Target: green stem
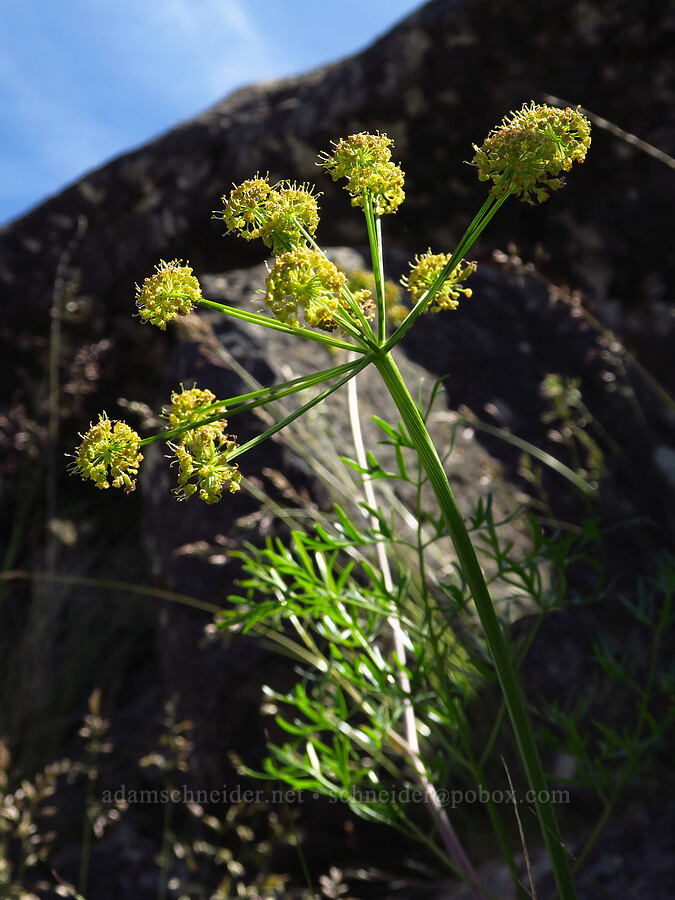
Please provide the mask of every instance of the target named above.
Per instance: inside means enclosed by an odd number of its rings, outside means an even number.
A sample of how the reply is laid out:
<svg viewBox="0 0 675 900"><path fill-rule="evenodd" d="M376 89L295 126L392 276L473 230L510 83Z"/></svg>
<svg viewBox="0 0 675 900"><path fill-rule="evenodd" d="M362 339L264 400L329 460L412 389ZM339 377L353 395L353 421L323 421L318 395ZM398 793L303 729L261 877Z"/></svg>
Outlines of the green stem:
<svg viewBox="0 0 675 900"><path fill-rule="evenodd" d="M230 317L299 337L321 343L325 345L343 349L360 351L363 347L332 337L326 333L320 333L298 325L292 326L278 321L272 317L241 310L209 300L203 299L197 302L199 306L217 311Z"/></svg>
<svg viewBox="0 0 675 900"><path fill-rule="evenodd" d="M424 470L418 457L418 472L416 486L416 509L418 513L417 544L418 567L421 577L421 591L424 610L425 631L432 647L434 663L441 663L437 667L437 676L442 687L442 695L449 710L456 723L466 755L462 762L470 770L477 785L485 788L488 794L487 811L503 855L511 872L513 881L520 898L524 895L517 866L500 818L487 787L487 782L481 765L476 758L472 747L468 725L465 717L458 708L453 694L454 690L445 660L445 656L436 627L425 574L427 570L422 525L422 491Z"/></svg>
<svg viewBox="0 0 675 900"><path fill-rule="evenodd" d="M352 292L346 283L341 290L341 297L345 300L356 320L360 323L362 331L360 341L365 345L374 349L377 345L375 342L375 337L369 322L366 318L362 310L359 306Z"/></svg>
<svg viewBox="0 0 675 900"><path fill-rule="evenodd" d="M301 416L310 409L320 403L370 364L374 360L371 354L364 356L337 383L318 394L311 400L259 435L239 447L228 456L228 460L232 460L258 445L281 430Z"/></svg>
<svg viewBox="0 0 675 900"><path fill-rule="evenodd" d="M355 318L360 324L363 331L359 339L370 347L376 346L374 333L369 323L355 299L353 293L345 283L341 292ZM296 223L310 246L322 255L324 259L329 260L326 254L323 250L316 242L312 235L303 227L301 223Z"/></svg>
<svg viewBox="0 0 675 900"><path fill-rule="evenodd" d="M384 270L382 253L381 230L381 219L374 214L371 197L364 190L363 195L365 220L368 234L374 280L376 289L377 307L378 345L384 343L386 326L386 310L384 296Z"/></svg>
<svg viewBox="0 0 675 900"><path fill-rule="evenodd" d="M387 621L392 632L395 655L398 666L398 681L403 695L403 717L406 739L409 749L409 758L430 807L433 820L447 853L457 867L473 882L478 883L478 877L459 839L446 811L441 804L435 784L431 781L420 750L410 679L407 670L406 645L409 641L400 620L395 602L392 600ZM364 469L367 464L367 456L360 423L356 380L349 383L349 405L350 419L357 460ZM385 545L378 541L377 552L383 587L390 597L394 597L395 589ZM376 508L376 498L372 480L364 479L364 495L367 503L372 509ZM374 515L370 515L371 527L376 528L378 523ZM378 298L382 298L382 279L377 286ZM473 896L480 900L479 893L472 889ZM384 305L378 302L378 309L384 310Z"/></svg>
<svg viewBox="0 0 675 900"><path fill-rule="evenodd" d="M576 896L564 846L562 842L553 806L544 799L548 794L547 784L529 721L525 700L509 647L505 639L461 513L458 507L442 464L425 424L392 357L384 353L378 355L374 361L399 411L436 495L463 572L470 589L501 687L529 784L535 798L534 802L543 836L550 856L556 882L561 900L573 900Z"/></svg>
<svg viewBox="0 0 675 900"><path fill-rule="evenodd" d="M443 268L429 290L418 302L405 319L383 346L384 350L389 351L399 342L430 303L439 289L459 263L506 200L508 195L498 200L490 197L483 206L466 231L448 262Z"/></svg>
<svg viewBox="0 0 675 900"><path fill-rule="evenodd" d="M281 399L344 374L356 367L357 361L352 361L309 375L301 376L292 380L213 403L204 406L202 411L206 414L201 419L157 433L141 440L140 447L158 441L164 441L213 422L221 421L227 414L228 419L235 415L246 412L272 401Z"/></svg>

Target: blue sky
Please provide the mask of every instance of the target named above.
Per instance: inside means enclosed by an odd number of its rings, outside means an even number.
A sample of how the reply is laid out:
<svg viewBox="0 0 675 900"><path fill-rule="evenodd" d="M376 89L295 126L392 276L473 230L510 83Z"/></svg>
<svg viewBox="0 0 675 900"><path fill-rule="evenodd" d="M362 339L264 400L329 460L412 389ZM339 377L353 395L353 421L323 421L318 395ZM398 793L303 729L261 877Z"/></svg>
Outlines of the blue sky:
<svg viewBox="0 0 675 900"><path fill-rule="evenodd" d="M8 222L93 168L211 106L238 87L254 81L299 73L360 50L421 4L423 0L342 0L338 3L303 0L51 0L1 0L0 11L0 224Z"/></svg>

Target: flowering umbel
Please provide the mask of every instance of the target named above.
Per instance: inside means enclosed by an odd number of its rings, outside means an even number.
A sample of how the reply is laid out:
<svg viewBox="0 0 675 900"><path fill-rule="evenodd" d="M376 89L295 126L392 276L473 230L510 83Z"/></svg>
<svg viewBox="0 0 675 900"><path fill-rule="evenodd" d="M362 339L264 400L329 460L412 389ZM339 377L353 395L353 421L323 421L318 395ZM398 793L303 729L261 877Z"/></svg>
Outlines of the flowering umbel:
<svg viewBox="0 0 675 900"><path fill-rule="evenodd" d="M171 393L171 403L163 409L163 414L168 420L170 429L180 428L193 425L211 414L215 416L219 414L218 409L210 409L215 405L216 397L210 390L194 387L187 390L181 384L181 392L175 391ZM214 435L223 433L228 422L222 417L207 424L198 426L199 428L208 429ZM224 406L221 411L224 415Z"/></svg>
<svg viewBox="0 0 675 900"><path fill-rule="evenodd" d="M346 276L319 251L308 247L300 247L278 256L266 282L265 302L277 319L287 324L298 325L298 309L302 309L308 325L331 331L337 326L334 317L340 306L340 293L346 282Z"/></svg>
<svg viewBox="0 0 675 900"><path fill-rule="evenodd" d="M275 255L307 243L307 235L311 236L315 234L319 222L317 201L310 186L291 182L281 182L273 191L268 200L268 210L269 220L263 234L263 243L271 249Z"/></svg>
<svg viewBox="0 0 675 900"><path fill-rule="evenodd" d="M81 436L82 440L76 451L74 461L71 465L72 470L80 475L83 480L92 480L99 489L107 489L111 486L122 489L127 493L133 491L139 466L144 456L140 453L140 436L123 421L110 420L105 412L100 414L98 424L92 424L87 432Z"/></svg>
<svg viewBox="0 0 675 900"><path fill-rule="evenodd" d="M178 485L176 492L178 499L186 499L196 493L206 504L213 504L219 501L226 486L232 494L240 490L241 475L236 464L228 463L229 455L237 446L236 441L223 434L215 438L200 429L196 429L187 435L179 445L170 444L179 466Z"/></svg>
<svg viewBox="0 0 675 900"><path fill-rule="evenodd" d="M491 131L481 146L474 145L475 153L472 164L477 167L480 181L493 181L492 193L497 199L513 193L527 203L545 202L550 192L565 185L561 173L571 170L573 162L583 162L591 142L589 121L577 110L569 108L563 109L531 103L518 111L504 118L501 125Z"/></svg>
<svg viewBox="0 0 675 900"><path fill-rule="evenodd" d="M247 240L262 238L264 244L277 254L307 243L307 236L314 235L319 221L317 200L310 186L293 182L281 182L273 187L269 184L267 176L256 176L233 188L229 197L223 196L224 209L222 215L229 233L235 233Z"/></svg>
<svg viewBox="0 0 675 900"><path fill-rule="evenodd" d="M403 190L404 174L401 168L392 162L390 147L394 142L385 134L372 134L364 132L352 135L335 143L333 152L320 154L319 162L329 173L335 182L342 177L347 179L346 189L352 198L352 205L364 207L364 195L372 197L374 212L379 215L395 212L398 206L403 202L405 195Z"/></svg>
<svg viewBox="0 0 675 900"><path fill-rule="evenodd" d="M229 456L237 447L236 438L225 433L227 421L222 417L202 425L195 424L211 415L225 414L224 407L219 410L213 409L217 397L210 391L197 388L186 390L181 385L181 391L171 393L171 404L163 410L171 428L188 427L178 443L168 442L179 466L177 494L179 499L186 499L196 493L207 505L219 502L226 485L231 493L238 491L241 480L237 465L229 462Z"/></svg>
<svg viewBox="0 0 675 900"><path fill-rule="evenodd" d="M451 254L432 254L430 249L426 253L416 256L411 265L411 270L408 276L401 279L402 283L409 291L414 305L418 302L434 284L444 268L451 259ZM457 265L436 292L430 305L427 309L432 312L438 312L442 310L455 310L459 304L459 299L462 294L468 298L472 296L472 289L460 287L460 283L468 278L475 270L477 265L474 261Z"/></svg>
<svg viewBox="0 0 675 900"><path fill-rule="evenodd" d="M176 317L188 315L196 304L202 300L201 288L189 265L182 265L178 259L168 262L162 260L156 267L156 272L145 280L141 288L136 284L136 302L141 319L165 330L167 323Z"/></svg>
<svg viewBox="0 0 675 900"><path fill-rule="evenodd" d="M252 240L261 237L263 227L267 225L268 218L266 210L267 201L273 190L268 181L267 175L263 177L258 174L253 178L247 180L240 185L234 187L227 199L224 194L221 198L224 204L223 219L229 232L235 233L247 240Z"/></svg>

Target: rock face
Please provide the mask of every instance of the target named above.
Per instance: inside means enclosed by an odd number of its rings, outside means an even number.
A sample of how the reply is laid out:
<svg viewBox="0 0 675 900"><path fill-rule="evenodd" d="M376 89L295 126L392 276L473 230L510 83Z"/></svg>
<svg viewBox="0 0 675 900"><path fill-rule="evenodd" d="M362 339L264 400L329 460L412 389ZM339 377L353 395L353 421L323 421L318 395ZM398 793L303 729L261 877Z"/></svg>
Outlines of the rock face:
<svg viewBox="0 0 675 900"><path fill-rule="evenodd" d="M470 157L472 141L480 141L510 108L550 93L586 107L667 152L675 152L671 74L674 15L668 2L600 0L594 2L515 4L502 0L432 0L361 54L297 78L247 88L151 143L104 166L0 232L0 286L5 300L0 334L7 371L2 392L36 419L34 382L44 372L46 335L57 273L78 273L80 295L87 299L72 315L63 350L91 374L91 357L103 382L111 374L119 384L120 371L111 361L121 344L143 387L153 377L155 337L144 333L142 353L133 354L134 333L128 321L132 284L146 276L160 257L189 258L197 273L224 271L263 259L260 249L220 235L223 228L209 219L223 192L258 169L277 176L317 182L325 193L319 237L324 246L362 242L360 219L344 202L342 194L315 166L316 153L336 137L362 129L383 129L393 137L406 174L407 202L386 225L387 246L413 252L451 247L486 193L464 161ZM671 168L597 127L591 154L563 192L537 211L513 202L499 217L475 252L480 257L516 238L524 257L550 258L549 271L588 291L591 300L610 310L620 309L620 328L636 347L649 347L651 371L668 384L672 379L669 363L673 320L664 304L675 265L669 244ZM87 230L76 233L83 216Z"/></svg>
<svg viewBox="0 0 675 900"><path fill-rule="evenodd" d="M262 248L221 236L222 226L209 220L224 191L258 170L281 177L316 182L322 191L321 244L363 249L361 217L315 166L316 153L344 133L380 129L393 137L406 175L407 202L385 224L388 274L399 278L414 252L451 248L486 194L463 159L509 109L549 94L580 104L667 152L675 152L671 55L675 16L668 2L593 0L521 4L499 0L432 0L360 55L300 77L247 88L153 142L90 174L0 232L0 282L5 303L0 335L6 368L0 397L0 436L6 479L0 510L11 528L4 546L10 566L42 566L45 512L49 527L47 560L69 574L146 581L209 600L226 589L228 548L270 527L253 495L212 511L194 502L177 506L168 498L169 476L160 448L148 453L137 496L110 498L64 477L62 455L101 408L136 425L155 412L181 380L232 395L249 374L265 385L322 365L314 350L203 314L162 334L132 319L134 287L160 258L188 258L209 297L243 305L263 283ZM588 161L570 176L570 185L541 208L508 205L474 253L481 264L473 282L474 296L451 315L424 317L402 345L402 364L413 380L443 378L450 411L465 404L482 418L563 457L572 425L553 420L539 386L549 372L576 379L603 458L594 462L587 443L580 463L603 479L603 504L590 510L608 523L642 516L659 525L636 541L632 531L616 531L605 560L618 582L633 575L673 533L673 413L618 340L588 312L592 305L638 354L648 346L650 370L667 386L672 383L672 317L665 302L675 260L669 249L671 168L597 127ZM117 708L146 717L156 695L181 691L197 732L196 772L217 784L228 747L263 740L256 714L263 656L256 646L223 649L212 641L197 651L204 620L178 609L150 613L141 633L111 606L86 615L87 627L70 640L78 647L104 625L130 648L107 662L107 646L81 663L88 683L71 690L75 707L96 682L111 684ZM294 445L270 442L242 460L242 468L274 498L327 508L335 496L318 478L306 451L317 436L336 445L348 430L344 398L335 397L322 415L307 424ZM453 477L463 509L469 511L481 492L492 490L502 511L517 490L518 451L493 436L465 428L453 457ZM29 691L17 676L18 731L49 706L52 675L70 651L55 623L71 600L59 594L58 610L32 646L31 676L42 667L43 691ZM545 479L556 517L572 520L584 511L564 480ZM19 658L31 625L18 594L9 605ZM378 380L367 376L361 384L363 408L383 414ZM493 262L491 252L515 239L523 259L537 258L540 272L530 271L512 253ZM556 672L555 635L539 654ZM250 436L259 425L254 418L237 424L240 436ZM448 410L441 404L436 433L448 430ZM39 616L41 598L35 595L29 616ZM565 284L584 288L586 305Z"/></svg>
<svg viewBox="0 0 675 900"><path fill-rule="evenodd" d="M387 246L413 252L451 247L486 193L464 161L470 157L472 141L480 141L509 109L549 93L586 107L667 152L675 152L670 51L675 25L671 4L651 0L516 4L501 0L433 0L359 55L300 77L243 89L195 119L94 172L0 232L0 287L4 299L0 338L6 370L2 392L13 406L0 438L7 451L21 444L20 434L41 429L45 414L36 402L36 387L46 371L48 333L55 281L76 273L80 303L64 303L68 328L61 329L62 355L71 361L62 374L77 421L96 413L98 402L82 408L82 396L95 387L108 404L121 394L150 402L165 349L156 336L131 324L132 285L146 276L160 257L189 259L198 274L224 271L262 260L261 249L221 236L222 227L209 219L223 192L258 169L277 177L316 181L325 193L319 237L324 245L355 244L364 240L359 218L338 189L315 167L316 153L336 137L362 129L383 129L393 137L406 174L407 202L386 224ZM672 384L670 357L673 323L666 302L675 264L669 245L671 168L597 127L590 155L563 193L536 210L514 202L501 213L475 251L480 260L515 238L526 260L535 254L553 276L584 288L634 348L648 350L651 372L667 385ZM673 441L664 433L658 443L668 447ZM124 354L126 373L115 362Z"/></svg>
<svg viewBox="0 0 675 900"><path fill-rule="evenodd" d="M200 271L219 271L240 263L245 253L237 243L223 242L209 217L223 191L259 169L277 176L317 181L316 153L336 137L362 129L385 129L394 139L407 176L408 201L389 228L393 242L410 249L410 233L424 246L451 244L485 192L462 162L471 156L471 142L481 140L509 109L548 94L582 105L668 153L675 152L672 83L673 10L665 0L585 0L561 5L554 0L518 5L503 0L432 0L360 55L300 77L247 88L148 145L115 160L4 229L0 282L7 297L21 297L5 312L20 321L26 313L44 314L60 253L70 240L79 214L88 216L88 234L73 253L73 264L83 272L83 291L104 295L141 277L160 254L188 256ZM529 245L540 241L569 278L584 279L596 294L643 305L665 297L673 264L667 241L669 168L597 128L593 148L585 167L574 175L564 197L534 215L516 204L488 240L504 242L504 235ZM324 244L354 243L355 219L323 177L326 214L321 235Z"/></svg>

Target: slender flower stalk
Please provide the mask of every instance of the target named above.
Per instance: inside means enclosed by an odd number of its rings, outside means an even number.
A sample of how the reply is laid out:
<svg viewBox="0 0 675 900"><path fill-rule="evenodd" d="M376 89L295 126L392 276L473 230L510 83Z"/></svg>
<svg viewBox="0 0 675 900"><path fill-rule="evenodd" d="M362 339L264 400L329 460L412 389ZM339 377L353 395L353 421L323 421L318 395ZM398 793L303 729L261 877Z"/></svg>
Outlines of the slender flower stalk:
<svg viewBox="0 0 675 900"><path fill-rule="evenodd" d="M382 254L381 225L381 217L375 213L371 198L364 191L363 205L371 255L377 302L378 332L378 341L380 345L384 342L386 334L386 310L384 284L384 266Z"/></svg>
<svg viewBox="0 0 675 900"><path fill-rule="evenodd" d="M355 322L359 324L361 328L357 343L373 347L377 346L372 328L370 323L373 313L369 308L368 302L370 295L370 291L352 291L346 281L341 288L341 298L349 309ZM303 231L303 235L310 246L327 260L327 256L316 242L313 236Z"/></svg>
<svg viewBox="0 0 675 900"><path fill-rule="evenodd" d="M320 333L304 328L300 328L296 325L288 325L279 321L272 317L242 310L213 301L202 299L197 303L201 307L219 312L229 317L295 336L302 339L309 340L337 349L354 350L362 349L358 344L345 341L335 337L331 334Z"/></svg>
<svg viewBox="0 0 675 900"><path fill-rule="evenodd" d="M496 201L490 198L484 206L485 213L476 217L467 230L450 258L426 293L419 300L401 324L385 343L382 348L383 352L388 352L399 343L415 322L433 300L436 294L455 269L508 197L503 197Z"/></svg>

